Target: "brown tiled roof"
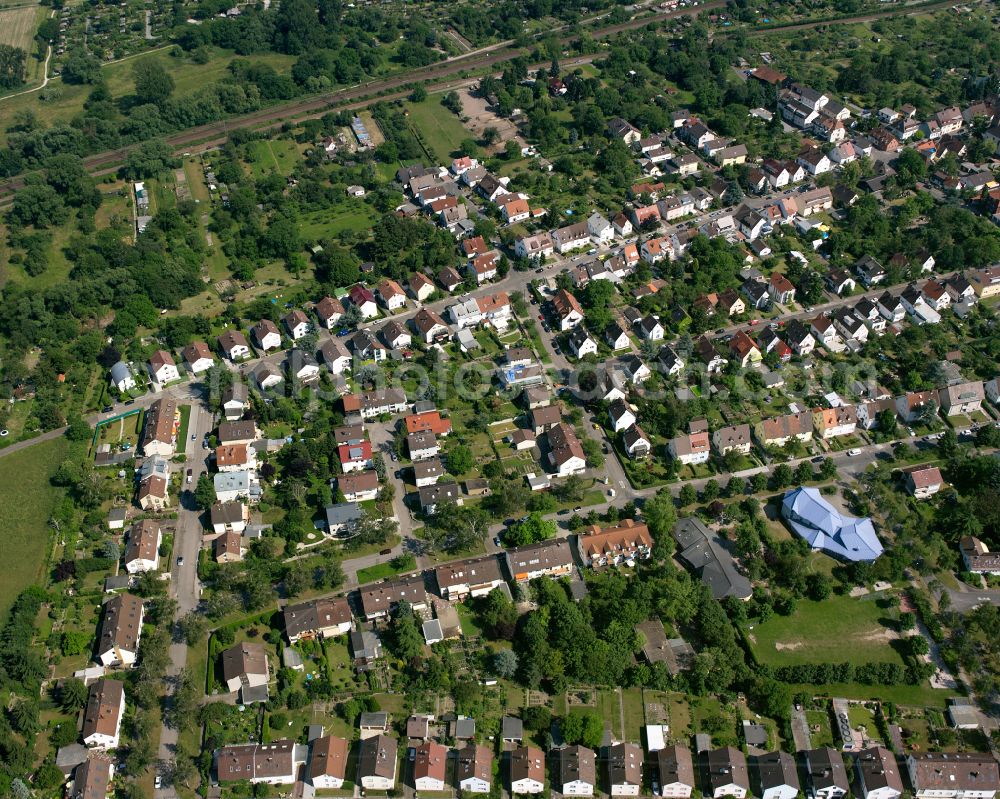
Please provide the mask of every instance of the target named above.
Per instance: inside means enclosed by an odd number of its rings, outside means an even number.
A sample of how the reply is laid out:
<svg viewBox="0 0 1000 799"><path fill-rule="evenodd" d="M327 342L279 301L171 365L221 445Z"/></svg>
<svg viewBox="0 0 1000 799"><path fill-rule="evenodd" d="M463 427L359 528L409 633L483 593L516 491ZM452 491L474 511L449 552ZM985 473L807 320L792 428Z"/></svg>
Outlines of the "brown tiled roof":
<svg viewBox="0 0 1000 799"><path fill-rule="evenodd" d="M520 746L511 751L510 762L511 781L515 782L524 779L530 779L544 784L545 778L544 756L541 750L531 746Z"/></svg>
<svg viewBox="0 0 1000 799"><path fill-rule="evenodd" d="M187 363L193 363L202 358L212 358L212 354L210 349L206 343L202 341L194 341L183 349L183 355Z"/></svg>
<svg viewBox="0 0 1000 799"><path fill-rule="evenodd" d="M583 746L578 745L562 748L559 763L559 773L561 786L578 780L592 786L596 786L596 755L593 750Z"/></svg>
<svg viewBox="0 0 1000 799"><path fill-rule="evenodd" d="M573 430L566 423L560 422L547 431L549 444L556 464L561 466L574 456L584 460L586 457L582 447Z"/></svg>
<svg viewBox="0 0 1000 799"><path fill-rule="evenodd" d="M380 583L370 588L364 589L360 592L362 607L367 615L382 612L387 612L399 602L404 601L414 604L421 604L426 602L426 594L423 576L418 574L412 577L395 581Z"/></svg>
<svg viewBox="0 0 1000 799"><path fill-rule="evenodd" d="M458 751L457 780L460 784L465 779L476 778L487 782L491 782L493 755L489 747L470 743Z"/></svg>
<svg viewBox="0 0 1000 799"><path fill-rule="evenodd" d="M144 519L132 525L125 555L125 564L138 560L144 560L153 561L157 559L157 541L160 531L160 526L154 519Z"/></svg>
<svg viewBox="0 0 1000 799"><path fill-rule="evenodd" d="M311 753L308 772L309 777L313 779L324 776L331 777L342 780L345 778L348 753L348 741L344 738L333 736L326 736L313 740L311 747Z"/></svg>
<svg viewBox="0 0 1000 799"><path fill-rule="evenodd" d="M359 779L368 776L377 776L391 780L395 775L398 744L395 738L383 735L378 735L361 741L357 769Z"/></svg>
<svg viewBox="0 0 1000 799"><path fill-rule="evenodd" d="M69 799L106 799L109 792L113 764L110 759L102 755L91 755L87 760L76 768L73 777L73 790L68 795Z"/></svg>
<svg viewBox="0 0 1000 799"><path fill-rule="evenodd" d="M481 557L455 562L439 566L435 571L436 581L440 590L444 591L453 586L470 584L474 585L503 580L495 554Z"/></svg>
<svg viewBox="0 0 1000 799"><path fill-rule="evenodd" d="M152 403L146 413L142 442L143 447L154 442L171 443L173 438L174 423L178 407L177 403L174 399L163 398Z"/></svg>
<svg viewBox="0 0 1000 799"><path fill-rule="evenodd" d="M413 768L413 779L428 778L444 781L446 772L448 750L444 746L435 742L427 741L416 747Z"/></svg>
<svg viewBox="0 0 1000 799"><path fill-rule="evenodd" d="M288 606L284 609L283 616L286 632L289 637L296 637L303 634L352 621L352 615L347 599L342 597L326 597Z"/></svg>
<svg viewBox="0 0 1000 799"><path fill-rule="evenodd" d="M647 524L636 523L632 519L627 519L616 527L602 529L595 525L579 536L579 547L591 557L599 557L603 555L613 555L620 552L630 551L640 546L652 547L653 543Z"/></svg>
<svg viewBox="0 0 1000 799"><path fill-rule="evenodd" d="M260 675L268 673L268 665L266 649L262 643L248 642L241 642L228 648L222 652L222 669L224 680L228 681L246 675Z"/></svg>
<svg viewBox="0 0 1000 799"><path fill-rule="evenodd" d="M117 648L124 651L136 652L141 629L141 622L143 603L140 598L128 593L114 595L103 607L101 629L98 653L104 653Z"/></svg>
<svg viewBox="0 0 1000 799"><path fill-rule="evenodd" d="M656 754L660 777L660 784L666 786L675 783L694 787L694 766L691 751L686 745L671 745L658 750Z"/></svg>
<svg viewBox="0 0 1000 799"><path fill-rule="evenodd" d="M641 785L642 779L643 751L639 746L629 743L619 743L609 747L609 766L610 784L615 785Z"/></svg>
<svg viewBox="0 0 1000 799"><path fill-rule="evenodd" d="M84 740L94 734L114 736L119 724L121 704L124 691L124 685L121 681L108 679L101 679L91 686L87 705L84 714L82 729L81 733Z"/></svg>
<svg viewBox="0 0 1000 799"><path fill-rule="evenodd" d="M981 753L960 753L929 752L910 755L908 766L916 791L940 790L966 792L991 792L1000 790L1000 769L996 760L992 755Z"/></svg>
<svg viewBox="0 0 1000 799"><path fill-rule="evenodd" d="M248 452L246 444L233 444L220 446L216 450L216 462L218 467L231 466L241 466L247 463L248 459Z"/></svg>

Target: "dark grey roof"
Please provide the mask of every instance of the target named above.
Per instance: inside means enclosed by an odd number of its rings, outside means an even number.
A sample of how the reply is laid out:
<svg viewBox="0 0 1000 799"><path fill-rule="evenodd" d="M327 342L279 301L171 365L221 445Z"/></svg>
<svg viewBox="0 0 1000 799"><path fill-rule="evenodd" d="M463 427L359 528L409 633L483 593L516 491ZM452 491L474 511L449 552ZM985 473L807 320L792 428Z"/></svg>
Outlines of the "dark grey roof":
<svg viewBox="0 0 1000 799"><path fill-rule="evenodd" d="M679 546L679 556L693 570L700 573L701 578L708 586L717 600L731 595L743 599L749 598L752 594L752 587L748 579L737 571L728 543L711 531L696 517L686 517L678 521L674 529L674 536Z"/></svg>

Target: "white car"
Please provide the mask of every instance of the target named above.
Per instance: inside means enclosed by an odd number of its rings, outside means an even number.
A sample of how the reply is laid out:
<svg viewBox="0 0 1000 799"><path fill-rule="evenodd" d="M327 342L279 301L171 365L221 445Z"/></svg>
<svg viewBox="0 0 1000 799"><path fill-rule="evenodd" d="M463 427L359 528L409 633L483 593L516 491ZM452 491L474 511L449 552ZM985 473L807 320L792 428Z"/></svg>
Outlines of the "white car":
<svg viewBox="0 0 1000 799"><path fill-rule="evenodd" d="M853 457L861 454L862 450L859 448L853 448L847 451L847 455Z"/></svg>

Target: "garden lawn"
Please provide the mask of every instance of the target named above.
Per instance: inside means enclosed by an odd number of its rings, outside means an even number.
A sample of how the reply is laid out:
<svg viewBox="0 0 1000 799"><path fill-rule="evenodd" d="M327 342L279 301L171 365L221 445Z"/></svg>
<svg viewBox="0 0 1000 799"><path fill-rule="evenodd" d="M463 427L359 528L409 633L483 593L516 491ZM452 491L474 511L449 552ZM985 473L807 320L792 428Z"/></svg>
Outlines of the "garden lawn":
<svg viewBox="0 0 1000 799"><path fill-rule="evenodd" d="M827 662L831 663L848 662L858 665L869 662L903 662L890 643L896 634L884 624L889 613L871 599L856 599L845 596L832 596L820 602L800 601L790 616L774 615L766 622L748 632L757 658L768 665L779 666Z"/></svg>
<svg viewBox="0 0 1000 799"><path fill-rule="evenodd" d="M5 619L14 600L21 591L42 578L45 568L49 537L48 520L62 491L50 485L50 478L66 455L67 443L63 437L30 446L0 459L0 507L5 508L3 534L0 538L0 619Z"/></svg>
<svg viewBox="0 0 1000 799"><path fill-rule="evenodd" d="M424 145L436 155L439 163L449 163L453 157L452 153L457 150L463 139L472 138L472 133L464 127L456 115L442 106L440 97L432 96L420 103L408 103L410 125L419 133Z"/></svg>

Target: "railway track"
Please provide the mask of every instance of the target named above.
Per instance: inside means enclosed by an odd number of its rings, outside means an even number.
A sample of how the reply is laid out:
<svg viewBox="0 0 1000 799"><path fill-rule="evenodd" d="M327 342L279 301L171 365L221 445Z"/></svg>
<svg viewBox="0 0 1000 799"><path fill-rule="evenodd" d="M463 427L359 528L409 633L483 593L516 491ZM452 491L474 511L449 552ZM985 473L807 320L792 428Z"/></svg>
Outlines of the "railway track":
<svg viewBox="0 0 1000 799"><path fill-rule="evenodd" d="M177 153L206 151L222 145L232 131L243 129L270 129L289 121L319 116L331 110L349 110L363 108L376 102L400 99L409 94L406 88L421 82L430 91L445 91L475 82L483 71L530 52L529 47L515 47L512 39L497 44L486 52L477 51L403 73L253 112L245 115L188 129L165 138ZM908 16L955 4L953 0L936 0L931 2L861 15L746 31L752 35L792 32L837 24L857 24L895 16ZM633 19L593 30L594 38L605 38L670 19L725 7L727 0L711 0L694 8L684 8ZM127 146L83 158L84 167L94 176L110 174L138 144ZM14 193L24 186L24 177L19 177L0 185L0 205L8 204ZM568 67L588 63L598 56L583 56L562 61ZM477 72L476 77L469 77L452 84L447 83L448 79L469 72ZM554 30L567 30L565 24Z"/></svg>

